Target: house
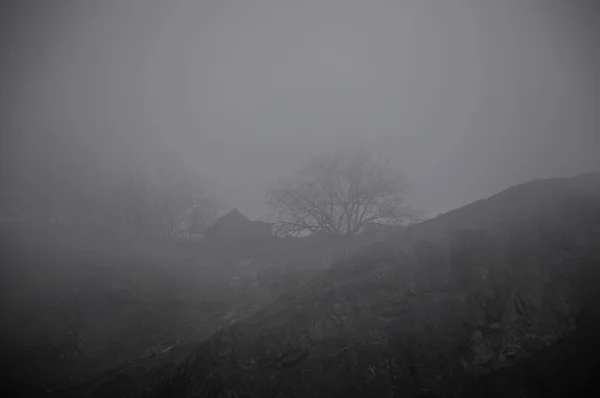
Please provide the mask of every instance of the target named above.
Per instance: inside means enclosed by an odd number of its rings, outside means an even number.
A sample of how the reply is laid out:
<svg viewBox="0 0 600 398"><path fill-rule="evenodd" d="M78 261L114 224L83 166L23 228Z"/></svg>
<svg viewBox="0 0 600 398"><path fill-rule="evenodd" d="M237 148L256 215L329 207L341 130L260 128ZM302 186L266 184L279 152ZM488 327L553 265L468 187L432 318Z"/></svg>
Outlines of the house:
<svg viewBox="0 0 600 398"><path fill-rule="evenodd" d="M205 241L210 244L235 244L259 242L272 237L272 224L260 221L251 221L236 209L234 209L216 220L205 232Z"/></svg>

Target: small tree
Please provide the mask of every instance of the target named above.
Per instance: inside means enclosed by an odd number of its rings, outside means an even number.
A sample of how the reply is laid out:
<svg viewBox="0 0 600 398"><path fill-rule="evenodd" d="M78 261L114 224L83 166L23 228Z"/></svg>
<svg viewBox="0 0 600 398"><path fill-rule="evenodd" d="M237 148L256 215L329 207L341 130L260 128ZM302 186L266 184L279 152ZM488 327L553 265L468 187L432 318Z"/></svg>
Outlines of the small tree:
<svg viewBox="0 0 600 398"><path fill-rule="evenodd" d="M351 154L339 154L329 157L314 157L308 165L291 177L279 180L277 186L268 192L269 203L275 212L278 220L278 233L285 235L297 235L307 231L338 235L358 235L364 226L374 222L395 225L402 224L415 220L415 212L405 206L404 201L407 185L398 171L374 159L368 152L359 151Z"/></svg>
<svg viewBox="0 0 600 398"><path fill-rule="evenodd" d="M219 207L219 203L212 198L199 198L190 210L188 233L188 237L191 238L192 234L204 232L209 225L217 218Z"/></svg>
<svg viewBox="0 0 600 398"><path fill-rule="evenodd" d="M189 229L192 217L202 217L205 222L209 222L210 218L216 216L218 203L204 192L202 185L196 176L171 166L172 168L164 167L161 175L150 178L145 176L133 177L123 180L121 185L114 192L113 203L119 214L119 218L125 226L133 230L136 236L149 235L158 235L164 237L174 237L186 233L191 236Z"/></svg>

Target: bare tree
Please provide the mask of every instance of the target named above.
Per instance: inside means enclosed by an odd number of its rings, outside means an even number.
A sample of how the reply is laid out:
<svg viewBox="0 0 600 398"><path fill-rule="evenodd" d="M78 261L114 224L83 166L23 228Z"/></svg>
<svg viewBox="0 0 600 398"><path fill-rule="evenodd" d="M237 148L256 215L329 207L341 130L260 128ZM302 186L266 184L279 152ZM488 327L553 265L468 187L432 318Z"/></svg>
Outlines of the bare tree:
<svg viewBox="0 0 600 398"><path fill-rule="evenodd" d="M189 225L194 217L208 220L217 210L217 202L205 194L200 184L192 179L181 178L177 179L174 177L168 182L155 187L153 201L153 214L157 229L162 236L176 236L182 233L186 233L190 237Z"/></svg>
<svg viewBox="0 0 600 398"><path fill-rule="evenodd" d="M339 154L329 157L314 157L308 165L291 177L279 180L277 186L268 192L269 203L275 212L278 220L278 233L285 235L297 235L307 231L337 235L355 235L360 233L363 227L369 223L381 223L395 225L415 221L415 212L405 205L404 201L407 185L398 171L375 159L367 151L358 151L350 154Z"/></svg>
<svg viewBox="0 0 600 398"><path fill-rule="evenodd" d="M208 197L206 198L199 198L190 209L187 232L188 234L188 238L191 238L194 233L203 233L210 224L216 220L220 206L218 202L213 198Z"/></svg>
<svg viewBox="0 0 600 398"><path fill-rule="evenodd" d="M173 166L168 165L159 170L163 173L153 178L132 177L123 181L122 185L115 190L113 202L120 215L119 218L126 228L131 229L136 236L147 235L158 235L164 237L175 237L184 234L192 235L188 230L193 217L202 217L205 221L211 218L216 211L218 204L215 200L206 194L201 183L195 175L188 173Z"/></svg>

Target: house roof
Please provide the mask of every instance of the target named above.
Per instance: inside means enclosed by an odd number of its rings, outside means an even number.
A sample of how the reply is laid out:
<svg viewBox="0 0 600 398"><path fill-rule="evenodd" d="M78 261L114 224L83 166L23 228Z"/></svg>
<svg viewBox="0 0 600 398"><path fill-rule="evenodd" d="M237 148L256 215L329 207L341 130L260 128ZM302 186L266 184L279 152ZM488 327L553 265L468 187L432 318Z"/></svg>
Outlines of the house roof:
<svg viewBox="0 0 600 398"><path fill-rule="evenodd" d="M214 227L223 228L229 228L250 227L248 226L257 227L272 228L273 224L274 223L270 223L258 220L253 221L248 218L236 209L234 209L220 217L215 220L211 225L210 229L214 229Z"/></svg>
<svg viewBox="0 0 600 398"><path fill-rule="evenodd" d="M236 209L233 209L224 215L218 218L217 221L224 220L233 221L237 221L246 222L250 221L249 219Z"/></svg>
<svg viewBox="0 0 600 398"><path fill-rule="evenodd" d="M220 217L215 220L211 227L212 228L219 225L223 226L227 225L229 229L229 227L238 225L249 224L250 220L235 208L227 213Z"/></svg>

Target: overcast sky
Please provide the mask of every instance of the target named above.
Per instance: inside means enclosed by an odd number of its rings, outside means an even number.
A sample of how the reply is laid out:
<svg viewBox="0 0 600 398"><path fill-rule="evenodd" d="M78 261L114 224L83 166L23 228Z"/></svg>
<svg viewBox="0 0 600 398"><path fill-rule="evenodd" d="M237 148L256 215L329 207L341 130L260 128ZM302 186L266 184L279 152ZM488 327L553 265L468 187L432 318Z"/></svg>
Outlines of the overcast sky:
<svg viewBox="0 0 600 398"><path fill-rule="evenodd" d="M298 168L312 152L368 144L402 168L413 185L412 202L432 215L455 208L533 178L575 174L600 169L599 89L598 14L594 1L556 0L231 0L24 0L2 3L0 73L1 122L5 157L45 137L60 133L68 137L69 147L96 165L125 167L155 153L174 158L201 177L228 204L255 218L267 212L263 192L277 177Z"/></svg>

